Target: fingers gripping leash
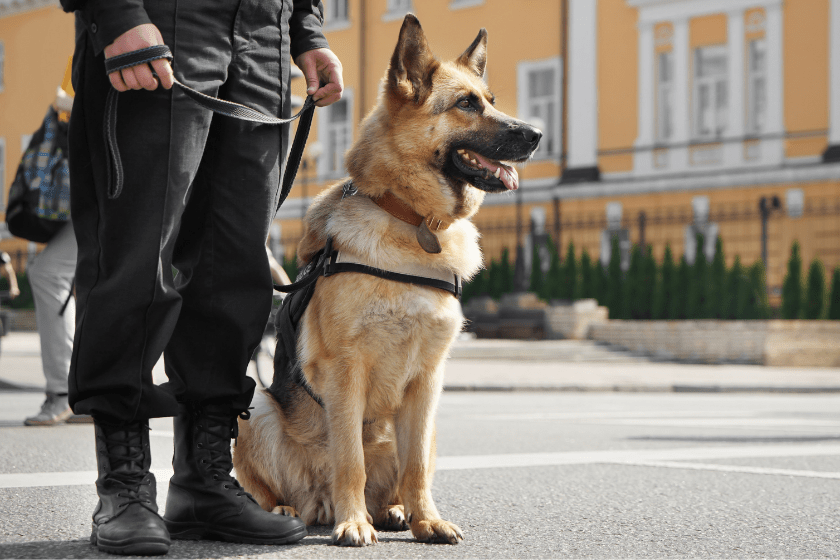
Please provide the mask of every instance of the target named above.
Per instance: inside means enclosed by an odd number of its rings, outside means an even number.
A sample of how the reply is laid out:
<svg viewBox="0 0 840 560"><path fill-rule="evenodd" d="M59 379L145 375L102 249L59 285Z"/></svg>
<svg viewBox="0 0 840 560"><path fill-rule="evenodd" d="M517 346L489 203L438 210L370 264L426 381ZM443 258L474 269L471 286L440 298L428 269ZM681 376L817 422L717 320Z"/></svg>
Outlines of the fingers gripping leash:
<svg viewBox="0 0 840 560"><path fill-rule="evenodd" d="M293 116L285 119L272 116L238 103L220 99L204 94L184 84L175 78L174 83L190 98L203 107L216 113L238 119L262 124L277 125L288 124L300 118L282 182L277 208L281 206L290 190L299 166L314 114L315 103L311 95L307 97L301 110ZM120 195L123 187L124 175L116 135L118 90L111 89L106 100L106 113L104 121L108 169L109 198L114 199ZM105 59L106 74L110 74L131 67L161 59L174 60L171 51L166 45L157 45Z"/></svg>

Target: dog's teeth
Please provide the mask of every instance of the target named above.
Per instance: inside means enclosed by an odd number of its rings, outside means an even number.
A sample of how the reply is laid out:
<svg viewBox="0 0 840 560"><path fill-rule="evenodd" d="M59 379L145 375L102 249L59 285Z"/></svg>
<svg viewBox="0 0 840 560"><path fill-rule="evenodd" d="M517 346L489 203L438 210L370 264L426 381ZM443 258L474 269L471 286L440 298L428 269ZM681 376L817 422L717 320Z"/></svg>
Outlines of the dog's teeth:
<svg viewBox="0 0 840 560"><path fill-rule="evenodd" d="M501 172L500 171L501 168L497 168L494 174L495 178L499 179L500 177Z"/></svg>
<svg viewBox="0 0 840 560"><path fill-rule="evenodd" d="M466 152L465 151L464 149L458 149L457 152L462 155Z"/></svg>

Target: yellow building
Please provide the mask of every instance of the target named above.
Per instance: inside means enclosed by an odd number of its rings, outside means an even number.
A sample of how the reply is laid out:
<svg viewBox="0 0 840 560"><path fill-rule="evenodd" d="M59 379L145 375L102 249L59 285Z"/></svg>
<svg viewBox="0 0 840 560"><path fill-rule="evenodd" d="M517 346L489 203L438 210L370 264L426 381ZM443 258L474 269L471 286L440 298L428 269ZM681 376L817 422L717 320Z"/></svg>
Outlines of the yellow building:
<svg viewBox="0 0 840 560"><path fill-rule="evenodd" d="M74 27L73 16L63 13L57 1L35 0L0 0L0 178L3 186L0 210L4 215L9 189L19 162L32 134L40 126L48 107L56 98L56 89L62 85L69 59L72 55L74 46ZM13 255L13 264L17 270L25 268L25 254L36 249L25 241L9 237L4 220L0 226L0 249Z"/></svg>
<svg viewBox="0 0 840 560"><path fill-rule="evenodd" d="M279 215L279 235L286 254L291 256L300 233L300 217L309 199L325 185L342 177L343 150L354 140L355 125L374 102L405 12L417 14L435 52L443 58L458 55L482 26L489 31L488 81L502 111L539 124L547 136L532 163L521 169L522 187L515 196L489 196L476 218L485 252L491 259L527 240L532 222L543 228L564 246L571 241L595 258L608 259L610 235L618 232L627 243L650 244L659 259L668 243L676 255L693 259L696 233L705 233L707 255L713 255L715 237L720 234L729 265L737 254L746 265L766 256L770 293L778 293L792 241L801 242L805 264L818 257L830 270L840 262L840 0L526 0L328 0L327 37L344 63L347 95L340 105L318 111L316 131L310 139L309 165Z"/></svg>
<svg viewBox="0 0 840 560"><path fill-rule="evenodd" d="M313 195L344 175L344 153L356 137L356 125L375 102L405 12L417 14L435 52L444 59L459 55L483 26L489 33L487 80L503 111L541 126L545 138L533 161L520 169L521 189L514 195L488 196L476 219L487 258L498 258L503 249L528 243L531 227L542 228L564 247L571 241L595 258L608 259L610 237L617 232L626 243L649 244L659 259L668 243L676 255L693 257L695 233L706 233L709 254L719 233L729 264L737 254L746 265L759 260L765 247L771 293L780 287L792 241L801 242L805 264L818 257L830 269L840 264L840 0L410 0L324 0L327 38L343 62L346 93L341 103L318 110L299 179L273 226L273 245L291 258L301 233L301 217ZM72 51L73 21L50 0L0 0L0 173L6 194L24 141L39 124ZM6 238L0 245L6 251L26 246ZM296 78L292 91L302 97L305 84Z"/></svg>

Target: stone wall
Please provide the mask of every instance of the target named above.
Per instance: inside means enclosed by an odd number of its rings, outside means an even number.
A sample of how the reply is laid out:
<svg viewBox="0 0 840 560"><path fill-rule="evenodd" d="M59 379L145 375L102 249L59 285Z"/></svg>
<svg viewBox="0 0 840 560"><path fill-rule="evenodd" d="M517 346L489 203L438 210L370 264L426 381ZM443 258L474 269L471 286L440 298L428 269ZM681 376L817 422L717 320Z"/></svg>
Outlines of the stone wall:
<svg viewBox="0 0 840 560"><path fill-rule="evenodd" d="M508 294L498 303L489 298L473 298L464 308L468 331L474 332L479 338L518 339L589 339L617 346L636 353L662 359L699 363L739 363L794 367L840 367L840 321L726 321L706 320L684 321L635 321L609 320L606 308L598 306L594 300L581 300L573 302L553 302L550 306L530 293Z"/></svg>
<svg viewBox="0 0 840 560"><path fill-rule="evenodd" d="M624 348L631 351L667 360L675 360L699 363L743 363L791 367L840 367L840 321L722 321L708 320L686 321L630 321L612 320L592 326L590 338Z"/></svg>

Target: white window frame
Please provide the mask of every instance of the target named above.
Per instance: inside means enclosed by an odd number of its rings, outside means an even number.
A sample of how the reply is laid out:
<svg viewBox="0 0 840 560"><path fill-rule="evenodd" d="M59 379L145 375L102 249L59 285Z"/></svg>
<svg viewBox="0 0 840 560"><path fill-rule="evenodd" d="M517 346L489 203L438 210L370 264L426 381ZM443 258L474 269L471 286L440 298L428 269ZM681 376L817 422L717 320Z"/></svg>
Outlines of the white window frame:
<svg viewBox="0 0 840 560"><path fill-rule="evenodd" d="M478 6L485 4L485 0L451 0L449 5L450 9L455 10Z"/></svg>
<svg viewBox="0 0 840 560"><path fill-rule="evenodd" d="M767 43L765 38L751 39L747 44L747 134L759 137L766 127L767 113ZM754 47L760 46L763 51L764 67L758 70L754 69ZM762 99L757 99L757 91L760 83L763 94Z"/></svg>
<svg viewBox="0 0 840 560"><path fill-rule="evenodd" d="M408 12L414 12L413 0L387 0L386 7L386 11L383 17L383 21L390 21L403 18Z"/></svg>
<svg viewBox="0 0 840 560"><path fill-rule="evenodd" d="M558 159L562 152L562 123L561 119L562 111L562 60L558 57L543 60L519 62L517 70L517 88L518 114L519 118L527 122L535 117L533 110L535 101L529 90L529 78L531 73L549 70L554 71L553 90L551 95L535 100L543 107L554 105L552 122L544 122L543 139L540 147L534 154L533 159L537 160ZM555 141L551 149L543 149L549 138Z"/></svg>
<svg viewBox="0 0 840 560"><path fill-rule="evenodd" d="M726 45L712 45L695 48L692 54L693 62L692 117L692 129L693 139L701 141L714 140L722 138L728 127L728 111L730 88L728 73L728 49ZM699 76L700 65L699 60L703 52L709 52L723 56L726 60L726 65L721 73L710 76ZM700 90L705 87L709 89L710 105L714 114L714 129L706 133L700 129ZM722 107L718 107L719 85L724 84L726 88L726 104Z"/></svg>
<svg viewBox="0 0 840 560"><path fill-rule="evenodd" d="M348 28L350 26L349 13L349 0L324 0L325 22L324 31L327 32ZM341 11L334 10L339 6L343 7Z"/></svg>
<svg viewBox="0 0 840 560"><path fill-rule="evenodd" d="M323 179L338 178L346 175L345 156L346 151L352 146L355 120L354 93L351 88L346 88L342 94L342 99L337 103L346 103L347 109L347 119L342 123L330 123L331 112L335 109L335 104L320 109L318 113L318 139L324 150L317 161L318 176ZM331 138L332 134L344 134L343 139L338 143L345 148L339 148L337 153L331 150ZM340 164L337 168L331 164L336 157Z"/></svg>
<svg viewBox="0 0 840 560"><path fill-rule="evenodd" d="M666 143L673 135L674 105L674 54L672 50L658 52L656 58L656 94L657 98L656 105L656 137L657 143ZM666 58L669 68L667 80L663 80L662 63Z"/></svg>

